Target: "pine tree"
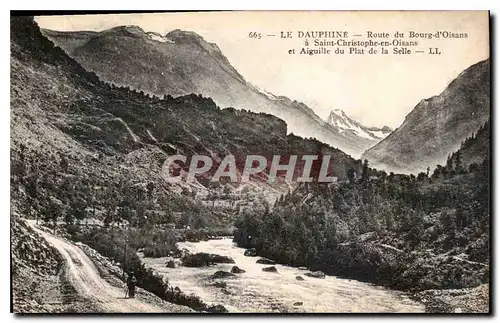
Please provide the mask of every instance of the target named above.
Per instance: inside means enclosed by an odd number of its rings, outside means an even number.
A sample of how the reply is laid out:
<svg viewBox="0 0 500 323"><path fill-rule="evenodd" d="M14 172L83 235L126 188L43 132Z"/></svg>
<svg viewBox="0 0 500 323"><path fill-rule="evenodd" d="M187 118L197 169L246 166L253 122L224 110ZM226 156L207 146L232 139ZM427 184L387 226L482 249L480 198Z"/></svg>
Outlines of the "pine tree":
<svg viewBox="0 0 500 323"><path fill-rule="evenodd" d="M354 184L355 180L356 173L355 172L354 167L353 169L352 167L348 169L347 173L347 177L350 183L353 184Z"/></svg>
<svg viewBox="0 0 500 323"><path fill-rule="evenodd" d="M462 163L461 159L461 155L460 150L458 150L455 155L456 160L455 161L455 169L456 173L462 173L463 171Z"/></svg>

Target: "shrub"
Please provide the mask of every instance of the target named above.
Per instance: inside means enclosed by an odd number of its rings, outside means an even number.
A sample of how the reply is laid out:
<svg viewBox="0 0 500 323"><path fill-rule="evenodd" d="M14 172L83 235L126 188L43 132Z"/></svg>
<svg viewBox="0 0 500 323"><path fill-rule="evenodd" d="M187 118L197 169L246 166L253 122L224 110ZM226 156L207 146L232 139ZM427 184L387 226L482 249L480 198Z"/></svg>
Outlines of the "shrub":
<svg viewBox="0 0 500 323"><path fill-rule="evenodd" d="M143 253L145 257L157 258L169 256L176 253L178 249L170 245L164 243L162 244L156 244L145 247Z"/></svg>

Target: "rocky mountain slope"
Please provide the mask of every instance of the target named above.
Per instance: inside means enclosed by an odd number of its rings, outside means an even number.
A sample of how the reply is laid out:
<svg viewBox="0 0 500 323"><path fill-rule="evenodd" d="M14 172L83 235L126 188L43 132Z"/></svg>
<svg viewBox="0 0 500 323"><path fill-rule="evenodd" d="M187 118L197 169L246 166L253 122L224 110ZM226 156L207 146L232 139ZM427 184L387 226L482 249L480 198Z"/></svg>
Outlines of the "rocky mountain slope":
<svg viewBox="0 0 500 323"><path fill-rule="evenodd" d="M277 96L256 87L244 79L225 57L216 44L206 42L202 37L191 31L174 30L165 35L145 31L136 26L121 26L99 32L63 32L48 30L41 31L57 45L62 48L85 68L98 74L101 79L119 86L126 86L162 97L166 94L177 96L195 93L211 97L217 105L223 108L230 107L252 111L269 113L283 119L287 124L288 132L307 138L312 137L339 149L357 158L368 147L365 140L332 126L320 118L306 105L283 96Z"/></svg>
<svg viewBox="0 0 500 323"><path fill-rule="evenodd" d="M438 164L444 163L449 155L460 147L461 142L479 129L490 117L490 63L488 59L473 65L465 70L453 80L441 94L421 101L406 117L402 125L374 147L370 148L362 155L363 159L367 158L372 166L392 171L411 172L416 173L424 170L428 167L434 168Z"/></svg>

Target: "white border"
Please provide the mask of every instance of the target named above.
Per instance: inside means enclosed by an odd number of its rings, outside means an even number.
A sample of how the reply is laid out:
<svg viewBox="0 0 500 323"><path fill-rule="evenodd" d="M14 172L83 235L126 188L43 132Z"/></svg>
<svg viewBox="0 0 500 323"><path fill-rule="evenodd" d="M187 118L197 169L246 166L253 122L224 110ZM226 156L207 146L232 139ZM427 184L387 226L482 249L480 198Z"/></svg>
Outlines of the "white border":
<svg viewBox="0 0 500 323"><path fill-rule="evenodd" d="M317 0L309 0L301 2L258 0L250 0L245 2L213 0L184 0L173 3L165 1L117 1L113 6L100 0L70 1L55 0L37 1L30 0L21 2L2 2L2 7L6 6L10 10L54 10L58 9L71 10L178 10L491 10L491 14L495 16L499 14L499 0L451 1L445 3L434 0L393 1L353 0L333 3ZM1 255L2 263L0 284L2 310L1 314L2 322L12 321L16 318L10 313L10 267L8 263L10 258L10 221L9 197L10 187L9 165L10 161L10 123L8 106L10 102L10 69L8 64L10 55L9 34L9 14L7 10L1 10L1 32L2 40L1 63L2 91L2 104L0 110L0 146L2 154L0 160L0 204L3 216ZM270 320L325 319L339 321L347 319L357 321L368 317L364 316L350 317L317 317L310 316L306 317L258 317L262 320ZM127 320L139 321L146 320L176 320L171 317L128 317ZM398 320L406 319L400 316L390 317L369 317L374 321L384 322L388 319ZM421 317L422 319L434 321L441 320L452 320L457 318L451 317ZM95 320L123 320L125 317L94 317ZM496 238L492 235L495 242L493 259L497 259L499 247ZM495 57L491 57L494 63L493 75L496 75L498 68ZM499 145L495 130L494 139L495 144L494 151L498 151ZM42 319L35 317L22 319L25 323ZM494 232L498 234L500 220L496 219L495 223ZM497 189L492 201L500 201L500 194ZM201 317L186 317L181 320L193 321L201 319ZM225 318L233 320L240 320L250 318L241 316ZM203 320L218 321L221 317L211 318L206 316ZM496 31L492 44L498 44L498 35ZM496 93L499 87L495 81L492 91ZM493 282L497 286L497 273L494 271ZM497 298L493 298L493 307L497 310ZM496 171L494 179L496 183L500 175ZM492 100L495 105L493 109L496 110L496 100ZM494 214L498 217L496 205ZM54 320L55 318L44 318L44 320ZM496 120L498 113L493 112ZM67 316L58 319L67 320ZM73 317L69 319L80 319L80 317ZM406 318L411 321L417 318ZM499 21L495 18L497 26Z"/></svg>

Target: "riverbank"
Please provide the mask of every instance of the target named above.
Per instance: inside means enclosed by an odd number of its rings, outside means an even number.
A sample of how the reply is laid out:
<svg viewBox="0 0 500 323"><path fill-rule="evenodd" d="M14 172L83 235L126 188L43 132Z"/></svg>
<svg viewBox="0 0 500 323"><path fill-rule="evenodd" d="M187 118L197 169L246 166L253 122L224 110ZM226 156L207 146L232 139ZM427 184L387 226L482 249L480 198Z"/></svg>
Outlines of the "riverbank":
<svg viewBox="0 0 500 323"><path fill-rule="evenodd" d="M490 313L490 292L488 284L484 284L474 288L442 290L427 290L415 294L412 298L425 304L426 313L477 313L486 314Z"/></svg>

